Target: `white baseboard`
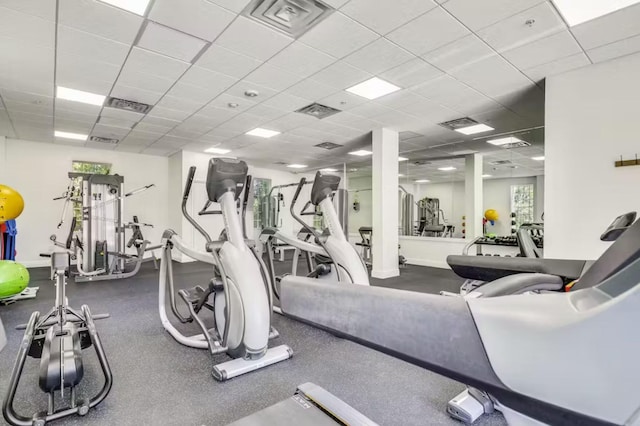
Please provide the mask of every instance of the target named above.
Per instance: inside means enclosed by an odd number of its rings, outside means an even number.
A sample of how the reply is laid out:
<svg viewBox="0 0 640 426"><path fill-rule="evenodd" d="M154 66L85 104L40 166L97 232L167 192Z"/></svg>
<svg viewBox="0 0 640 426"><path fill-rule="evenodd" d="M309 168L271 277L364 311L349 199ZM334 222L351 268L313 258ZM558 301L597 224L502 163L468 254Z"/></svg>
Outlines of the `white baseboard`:
<svg viewBox="0 0 640 426"><path fill-rule="evenodd" d="M421 266L432 267L444 269L451 269L446 261L439 261L423 259L415 259L407 258L406 261L407 264Z"/></svg>
<svg viewBox="0 0 640 426"><path fill-rule="evenodd" d="M372 270L371 275L373 278L384 279L400 276L400 272L399 268L394 268L396 269L382 270Z"/></svg>

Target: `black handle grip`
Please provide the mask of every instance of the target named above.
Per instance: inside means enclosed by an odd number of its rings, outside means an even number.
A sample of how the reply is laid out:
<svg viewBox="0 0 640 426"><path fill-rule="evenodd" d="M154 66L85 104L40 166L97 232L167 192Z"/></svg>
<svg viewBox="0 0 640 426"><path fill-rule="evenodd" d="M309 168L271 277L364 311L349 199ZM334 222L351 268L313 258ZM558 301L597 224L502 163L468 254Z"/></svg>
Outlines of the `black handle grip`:
<svg viewBox="0 0 640 426"><path fill-rule="evenodd" d="M291 203L291 206L295 205L302 189L303 187L306 183L306 178L302 177L300 181L297 188Z"/></svg>
<svg viewBox="0 0 640 426"><path fill-rule="evenodd" d="M248 203L251 187L252 180L252 176L248 175L247 174L246 178L244 190L243 204L245 207Z"/></svg>
<svg viewBox="0 0 640 426"><path fill-rule="evenodd" d="M200 216L205 215L217 215L222 214L222 212L221 210L207 211L203 211L205 210L198 212L199 217Z"/></svg>
<svg viewBox="0 0 640 426"><path fill-rule="evenodd" d="M196 170L196 166L191 166L189 170L187 180L185 186L183 197L183 203L184 201L185 203L189 196L194 178Z"/></svg>

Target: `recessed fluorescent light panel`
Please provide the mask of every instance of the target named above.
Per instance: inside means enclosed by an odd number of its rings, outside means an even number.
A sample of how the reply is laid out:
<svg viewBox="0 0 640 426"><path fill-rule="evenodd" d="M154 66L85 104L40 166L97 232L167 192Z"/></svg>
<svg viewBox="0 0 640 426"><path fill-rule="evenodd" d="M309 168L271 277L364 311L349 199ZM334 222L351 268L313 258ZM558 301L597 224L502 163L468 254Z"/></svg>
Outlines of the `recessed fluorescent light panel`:
<svg viewBox="0 0 640 426"><path fill-rule="evenodd" d="M419 179L421 180L416 180L413 182L418 183L426 183L430 182L430 180L424 179Z"/></svg>
<svg viewBox="0 0 640 426"><path fill-rule="evenodd" d="M456 168L452 166L446 166L448 167L444 167L438 168L438 170L443 171L451 171L456 170Z"/></svg>
<svg viewBox="0 0 640 426"><path fill-rule="evenodd" d="M493 176L489 174L488 174L483 174L482 177L484 178L488 178Z"/></svg>
<svg viewBox="0 0 640 426"><path fill-rule="evenodd" d="M349 152L350 155L359 156L367 156L372 154L372 152L371 151L363 150L356 150L358 151Z"/></svg>
<svg viewBox="0 0 640 426"><path fill-rule="evenodd" d="M569 26L574 26L597 18L635 4L639 2L639 0L575 0L553 0L553 2Z"/></svg>
<svg viewBox="0 0 640 426"><path fill-rule="evenodd" d="M228 153L232 151L228 149L216 148L209 148L205 150L206 153L217 154L223 155Z"/></svg>
<svg viewBox="0 0 640 426"><path fill-rule="evenodd" d="M279 134L281 133L278 131L271 130L260 128L256 128L246 133L247 135L256 136L264 138L270 138Z"/></svg>
<svg viewBox="0 0 640 426"><path fill-rule="evenodd" d="M104 103L106 97L104 96L78 90L57 86L56 93L56 98L67 100L79 102L93 105L102 106Z"/></svg>
<svg viewBox="0 0 640 426"><path fill-rule="evenodd" d="M308 167L307 165L297 164L290 164L286 166L289 168L300 169Z"/></svg>
<svg viewBox="0 0 640 426"><path fill-rule="evenodd" d="M521 142L521 140L515 137L507 137L503 138L488 140L487 143L497 146L499 146L507 144Z"/></svg>
<svg viewBox="0 0 640 426"><path fill-rule="evenodd" d="M398 157L398 160L399 162L408 161L408 158L402 157Z"/></svg>
<svg viewBox="0 0 640 426"><path fill-rule="evenodd" d="M58 138L70 139L77 140L86 141L89 135L60 131L55 130L57 131L54 132L54 136Z"/></svg>
<svg viewBox="0 0 640 426"><path fill-rule="evenodd" d="M144 16L145 13L150 0L100 0L101 2L109 4L118 8L123 9L141 16Z"/></svg>
<svg viewBox="0 0 640 426"><path fill-rule="evenodd" d="M406 175L402 174L398 174L398 177L403 177Z"/></svg>
<svg viewBox="0 0 640 426"><path fill-rule="evenodd" d="M374 76L373 78L345 90L349 92L365 98L371 100L381 97L401 89L401 88Z"/></svg>
<svg viewBox="0 0 640 426"><path fill-rule="evenodd" d="M339 170L332 168L327 168L319 170L322 172L326 172L330 173L332 172L336 172Z"/></svg>
<svg viewBox="0 0 640 426"><path fill-rule="evenodd" d="M478 125L474 125L457 129L455 129L455 131L466 135L471 135L485 132L490 131L495 129L491 127L484 124L476 124Z"/></svg>
<svg viewBox="0 0 640 426"><path fill-rule="evenodd" d="M545 156L535 156L537 157L532 157L532 160L539 161L543 161L545 160Z"/></svg>

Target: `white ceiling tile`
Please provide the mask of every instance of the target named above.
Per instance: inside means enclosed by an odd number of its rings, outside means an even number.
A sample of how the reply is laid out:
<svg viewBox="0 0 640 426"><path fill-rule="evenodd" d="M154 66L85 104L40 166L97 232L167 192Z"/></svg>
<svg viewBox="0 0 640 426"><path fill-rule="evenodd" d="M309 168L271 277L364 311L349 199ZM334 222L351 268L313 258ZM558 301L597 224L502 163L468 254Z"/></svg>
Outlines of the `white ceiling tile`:
<svg viewBox="0 0 640 426"><path fill-rule="evenodd" d="M247 110L255 105L256 103L249 100L250 98L233 96L227 93L223 93L211 101L201 112L206 113L207 109L211 108L215 111L219 109L222 109L226 111L225 116L230 117ZM236 108L229 107L229 104L237 104Z"/></svg>
<svg viewBox="0 0 640 426"><path fill-rule="evenodd" d="M241 16L240 16L219 36L215 43L216 44L231 50L260 60L265 61L291 43L293 39L277 31Z"/></svg>
<svg viewBox="0 0 640 426"><path fill-rule="evenodd" d="M59 106L57 101L56 103L56 107L54 112L56 121L59 120L67 120L84 123L92 126L98 118L99 111L94 112L90 111L86 112L87 113L63 109L65 108Z"/></svg>
<svg viewBox="0 0 640 426"><path fill-rule="evenodd" d="M111 89L120 70L121 67L111 64L97 62L75 55L64 55L59 53L57 57L56 80L57 85L98 94L107 95Z"/></svg>
<svg viewBox="0 0 640 426"><path fill-rule="evenodd" d="M418 57L389 70L379 75L381 78L399 86L405 88L411 87L425 82L440 76L444 73Z"/></svg>
<svg viewBox="0 0 640 426"><path fill-rule="evenodd" d="M449 75L445 75L411 89L413 91L437 103L451 108L455 110L461 111L461 107L465 106L482 104L491 101L490 99L473 89L456 80Z"/></svg>
<svg viewBox="0 0 640 426"><path fill-rule="evenodd" d="M573 37L568 31L564 31L505 52L504 51L503 56L514 65L520 69L525 69L529 68L576 54L581 52L582 50Z"/></svg>
<svg viewBox="0 0 640 426"><path fill-rule="evenodd" d="M262 64L262 61L241 54L230 50L216 44L212 44L196 62L195 65L230 76L237 78L242 78Z"/></svg>
<svg viewBox="0 0 640 426"><path fill-rule="evenodd" d="M83 134L89 134L93 128L95 121L91 122L79 121L71 120L60 118L56 116L55 121L55 129L57 130Z"/></svg>
<svg viewBox="0 0 640 426"><path fill-rule="evenodd" d="M470 34L468 30L441 8L437 7L390 33L386 37L413 53L417 55L422 55L430 51Z"/></svg>
<svg viewBox="0 0 640 426"><path fill-rule="evenodd" d="M358 0L352 0L340 10L340 11L380 34L386 34L411 20L417 16L430 10L438 6L431 0L396 0L392 2L382 1Z"/></svg>
<svg viewBox="0 0 640 426"><path fill-rule="evenodd" d="M120 84L116 84L111 91L110 96L151 105L155 105L164 94L160 92L154 92L130 86Z"/></svg>
<svg viewBox="0 0 640 426"><path fill-rule="evenodd" d="M124 67L117 80L117 84L134 87L144 90L161 93L166 92L174 84L175 80L161 77L152 74L135 71L133 67Z"/></svg>
<svg viewBox="0 0 640 426"><path fill-rule="evenodd" d="M188 116L192 114L192 111L186 111L176 110L168 108L156 106L152 109L153 115L157 117L166 118L170 120L181 121L188 117Z"/></svg>
<svg viewBox="0 0 640 426"><path fill-rule="evenodd" d="M497 56L493 56L477 62L471 66L460 69L453 73L454 77L488 96L493 97L506 94L533 85L531 81L519 71L501 57Z"/></svg>
<svg viewBox="0 0 640 426"><path fill-rule="evenodd" d="M180 124L180 121L169 119L163 117L159 117L154 115L154 108L148 114L144 116L139 125L146 124L157 127L153 129L155 133L156 132L162 130L159 128L166 129L163 133L164 133L179 124ZM144 130L141 127L140 130Z"/></svg>
<svg viewBox="0 0 640 426"><path fill-rule="evenodd" d="M136 122L140 121L145 115L143 114L127 110L120 109L108 107L104 107L100 113L102 117L106 117Z"/></svg>
<svg viewBox="0 0 640 426"><path fill-rule="evenodd" d="M57 98L55 103L56 113L57 114L59 110L63 110L73 112L75 112L89 116L97 116L102 108L101 106L82 103L64 99Z"/></svg>
<svg viewBox="0 0 640 426"><path fill-rule="evenodd" d="M196 66L192 66L182 77L179 82L203 88L203 92L214 94L218 94L227 89L237 82L237 79L220 73Z"/></svg>
<svg viewBox="0 0 640 426"><path fill-rule="evenodd" d="M244 103L259 103L277 94L277 91L267 87L245 80L241 80L226 91L227 94L244 99ZM245 92L252 91L259 93L257 97L249 97L245 96Z"/></svg>
<svg viewBox="0 0 640 426"><path fill-rule="evenodd" d="M155 0L152 8L149 14L149 19L167 26L208 41L213 41L226 27L236 15L208 1L202 0L181 0L178 8L174 0Z"/></svg>
<svg viewBox="0 0 640 426"><path fill-rule="evenodd" d="M209 132L205 135L202 136L202 138L216 138L229 139L241 133L242 132L233 131L217 128L215 128Z"/></svg>
<svg viewBox="0 0 640 426"><path fill-rule="evenodd" d="M372 74L356 68L342 61L339 61L312 76L312 79L325 85L332 86L338 89L345 89L372 77Z"/></svg>
<svg viewBox="0 0 640 426"><path fill-rule="evenodd" d="M303 126L311 125L315 123L317 119L313 117L299 113L294 113L292 112L284 116L272 121L268 122L265 126L271 129L279 131L284 133L296 128Z"/></svg>
<svg viewBox="0 0 640 426"><path fill-rule="evenodd" d="M453 119L459 116L458 112L440 105L437 103L424 98L423 98L415 102L396 108L398 111L418 117L422 120L437 123Z"/></svg>
<svg viewBox="0 0 640 426"><path fill-rule="evenodd" d="M135 131L139 132L143 132L151 135L155 135L156 139L170 131L174 126L169 127L169 126L151 124L145 120L144 120L136 124ZM180 123L179 121L175 121L176 125ZM160 117L154 117L157 118L162 118Z"/></svg>
<svg viewBox="0 0 640 426"><path fill-rule="evenodd" d="M634 53L640 51L640 35L628 38L609 44L586 51L589 57L594 63L602 62L622 56Z"/></svg>
<svg viewBox="0 0 640 426"><path fill-rule="evenodd" d="M66 0L59 3L58 18L59 24L69 26L84 31L96 34L103 37L127 44L132 44L143 21L142 17L118 8L113 7L99 1L87 0Z"/></svg>
<svg viewBox="0 0 640 426"><path fill-rule="evenodd" d="M156 107L165 108L192 113L194 112L203 106L205 102L196 102L190 99L174 97L174 96L165 95L157 104Z"/></svg>
<svg viewBox="0 0 640 426"><path fill-rule="evenodd" d="M131 69L138 72L151 74L168 79L176 80L189 68L190 64L186 62L172 58L137 47L134 47L131 52L125 63L124 70Z"/></svg>
<svg viewBox="0 0 640 426"><path fill-rule="evenodd" d="M102 125L114 127L121 128L129 130L133 128L136 125L137 121L124 120L119 118L115 118L104 116L100 116L98 122L98 123Z"/></svg>
<svg viewBox="0 0 640 426"><path fill-rule="evenodd" d="M480 1L458 0L449 0L442 6L473 31L481 29L532 7L541 2L541 0L486 0Z"/></svg>
<svg viewBox="0 0 640 426"><path fill-rule="evenodd" d="M407 62L415 57L414 55L392 43L388 39L381 38L353 53L342 60L358 68L369 72L373 74L377 74Z"/></svg>
<svg viewBox="0 0 640 426"><path fill-rule="evenodd" d="M176 59L187 62L192 62L195 57L205 47L206 42L203 40L165 26L149 21L137 43L139 47Z"/></svg>
<svg viewBox="0 0 640 426"><path fill-rule="evenodd" d="M49 0L31 0L27 1L21 0L0 0L0 7L8 8L39 17L51 21L55 21L55 17L56 3Z"/></svg>
<svg viewBox="0 0 640 426"><path fill-rule="evenodd" d="M90 135L110 138L121 139L129 133L130 129L128 128L123 128L100 124L98 122L94 127Z"/></svg>
<svg viewBox="0 0 640 426"><path fill-rule="evenodd" d="M54 50L49 48L28 44L20 43L15 39L4 37L0 37L0 79L0 87L20 91L29 92L48 96L52 96L53 86L54 54Z"/></svg>
<svg viewBox="0 0 640 426"><path fill-rule="evenodd" d="M408 89L405 89L389 94L381 98L375 100L374 102L390 108L397 109L420 101L421 100L425 99L425 98L413 92Z"/></svg>
<svg viewBox="0 0 640 426"><path fill-rule="evenodd" d="M115 65L121 67L129 52L130 46L126 44L104 38L88 32L78 30L67 26L59 25L57 32L57 50L58 54L67 55L76 55L84 58Z"/></svg>
<svg viewBox="0 0 640 426"><path fill-rule="evenodd" d="M640 3L628 7L585 23L572 27L571 30L583 48L587 50L640 34L640 7Z"/></svg>
<svg viewBox="0 0 640 426"><path fill-rule="evenodd" d="M314 101L327 96L331 94L336 93L339 89L329 85L321 83L313 79L309 78L300 82L288 89L287 89L285 93Z"/></svg>
<svg viewBox="0 0 640 426"><path fill-rule="evenodd" d="M345 91L341 91L334 94L319 100L320 104L324 105L344 111L348 110L369 101L367 99L360 96L355 95Z"/></svg>
<svg viewBox="0 0 640 426"><path fill-rule="evenodd" d="M375 117L380 115L389 113L392 109L379 104L374 102L369 102L351 109L349 112L356 115L370 119L375 119Z"/></svg>
<svg viewBox="0 0 640 426"><path fill-rule="evenodd" d="M30 104L44 106L53 106L53 98L51 97L8 89L1 89L0 94L5 104L9 105L14 102L19 103ZM0 102L0 110L2 107L2 102Z"/></svg>
<svg viewBox="0 0 640 426"><path fill-rule="evenodd" d="M8 111L15 112L22 112L32 114L51 116L53 115L53 103L42 104L26 103L14 101L9 101L5 99L4 102ZM2 108L0 105L0 111Z"/></svg>
<svg viewBox="0 0 640 426"><path fill-rule="evenodd" d="M263 104L259 104L249 109L248 113L264 118L268 120L272 120L286 115L290 111L287 111L267 106Z"/></svg>
<svg viewBox="0 0 640 426"><path fill-rule="evenodd" d="M53 126L53 115L44 115L34 114L12 110L8 110L8 114L15 126L18 126L20 122L32 122L40 126Z"/></svg>
<svg viewBox="0 0 640 426"><path fill-rule="evenodd" d="M196 102L205 103L211 100L224 91L226 87L221 88L213 86L197 86L185 83L177 82L167 93L166 95L190 99Z"/></svg>
<svg viewBox="0 0 640 426"><path fill-rule="evenodd" d="M460 68L467 66L496 54L496 53L474 34L471 34L422 56L424 60L444 71L450 73Z"/></svg>
<svg viewBox="0 0 640 426"><path fill-rule="evenodd" d="M290 72L306 77L326 67L336 61L337 59L318 50L297 41L285 48L268 61L270 65L285 69Z"/></svg>
<svg viewBox="0 0 640 426"><path fill-rule="evenodd" d="M32 15L23 13L10 9L4 8L0 6L0 36L13 38L18 43L26 43L48 48L55 48L55 23L51 21Z"/></svg>
<svg viewBox="0 0 640 426"><path fill-rule="evenodd" d="M241 12L247 5L251 0L206 0L216 4L222 7L237 13Z"/></svg>
<svg viewBox="0 0 640 426"><path fill-rule="evenodd" d="M336 9L340 8L341 7L350 0L324 0L325 3L331 6Z"/></svg>
<svg viewBox="0 0 640 426"><path fill-rule="evenodd" d="M588 65L591 63L584 53L580 53L575 55L570 56L551 62L546 63L535 67L524 70L523 72L536 83L547 77L565 72Z"/></svg>
<svg viewBox="0 0 640 426"><path fill-rule="evenodd" d="M262 103L267 106L268 106L282 110L289 111L294 111L311 103L312 101L308 99L301 98L287 93L280 93Z"/></svg>
<svg viewBox="0 0 640 426"><path fill-rule="evenodd" d="M268 63L265 63L246 77L245 80L254 83L273 89L279 92L295 84L304 78L302 77L280 68L273 66Z"/></svg>
<svg viewBox="0 0 640 426"><path fill-rule="evenodd" d="M140 130L136 125L136 128L130 132L125 140L131 139L135 139L139 142L145 141L146 146L147 145L155 141L161 137L161 135L154 133L147 132Z"/></svg>
<svg viewBox="0 0 640 426"><path fill-rule="evenodd" d="M546 1L534 7L505 19L479 31L478 35L496 50L500 52L518 47L567 29L565 24L552 5ZM535 21L531 26L526 23L530 20Z"/></svg>
<svg viewBox="0 0 640 426"><path fill-rule="evenodd" d="M115 148L114 150L116 151L123 152L136 153L140 153L144 148L144 146L138 145L130 145L126 143L122 143L125 141L121 141Z"/></svg>
<svg viewBox="0 0 640 426"><path fill-rule="evenodd" d="M379 37L376 33L370 30L339 12L335 12L330 16L299 38L299 41L324 52L337 58L341 58L361 48L375 40Z"/></svg>
<svg viewBox="0 0 640 426"><path fill-rule="evenodd" d="M237 115L219 126L218 125L218 129L233 131L244 133L248 131L269 121L261 117L255 116L246 113L241 115Z"/></svg>
<svg viewBox="0 0 640 426"><path fill-rule="evenodd" d="M166 147L168 148L156 148L152 145L151 147L148 147L141 151L142 154L158 156L168 156L178 151L180 149Z"/></svg>

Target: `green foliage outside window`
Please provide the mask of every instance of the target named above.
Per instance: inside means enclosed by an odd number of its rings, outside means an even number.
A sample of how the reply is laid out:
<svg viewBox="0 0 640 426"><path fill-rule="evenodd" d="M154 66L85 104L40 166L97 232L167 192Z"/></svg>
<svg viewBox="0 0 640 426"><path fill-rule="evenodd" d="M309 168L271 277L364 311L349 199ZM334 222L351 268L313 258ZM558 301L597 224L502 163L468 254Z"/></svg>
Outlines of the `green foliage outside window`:
<svg viewBox="0 0 640 426"><path fill-rule="evenodd" d="M511 185L511 212L515 213L516 229L520 227L524 223L532 223L534 219L534 184L525 184L523 185Z"/></svg>

